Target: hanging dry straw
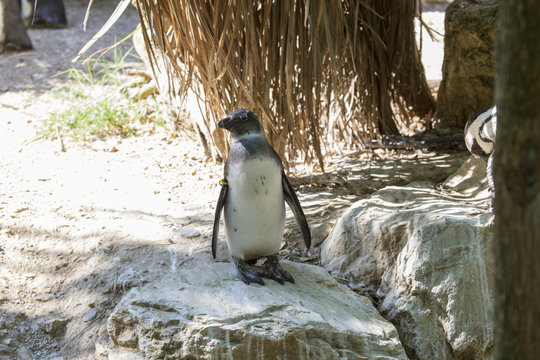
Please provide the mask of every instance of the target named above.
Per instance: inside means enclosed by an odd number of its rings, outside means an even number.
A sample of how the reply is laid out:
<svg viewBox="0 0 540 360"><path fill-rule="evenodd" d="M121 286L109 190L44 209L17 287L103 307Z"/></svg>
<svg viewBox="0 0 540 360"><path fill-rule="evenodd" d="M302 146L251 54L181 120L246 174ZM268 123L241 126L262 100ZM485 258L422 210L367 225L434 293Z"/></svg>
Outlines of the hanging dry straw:
<svg viewBox="0 0 540 360"><path fill-rule="evenodd" d="M286 161L301 157L309 162L315 161L323 170L325 154L339 152L346 148L361 147L364 141L376 138L383 134L399 134L398 126L408 125L413 118L429 119L435 104L428 89L415 40L414 27L417 0L366 0L362 1L320 0L274 1L136 0L148 52L153 61L164 57L170 82L184 92L190 86L201 99L207 115L200 130L220 156L226 155L227 149L224 132L216 130L216 121L234 109L249 108L256 113L264 124L270 143Z"/></svg>

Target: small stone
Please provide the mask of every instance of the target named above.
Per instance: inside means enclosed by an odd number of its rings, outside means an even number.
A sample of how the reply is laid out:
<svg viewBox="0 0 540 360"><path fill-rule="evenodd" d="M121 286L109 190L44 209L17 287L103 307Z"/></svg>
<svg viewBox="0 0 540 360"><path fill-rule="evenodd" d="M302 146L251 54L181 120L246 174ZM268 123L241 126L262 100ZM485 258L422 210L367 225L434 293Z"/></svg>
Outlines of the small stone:
<svg viewBox="0 0 540 360"><path fill-rule="evenodd" d="M55 270L60 270L62 268L67 266L69 264L66 262L65 262L55 265Z"/></svg>
<svg viewBox="0 0 540 360"><path fill-rule="evenodd" d="M84 322L88 322L93 321L96 317L98 313L98 310L95 308L91 308L91 309L87 311L85 315L83 316L83 320Z"/></svg>
<svg viewBox="0 0 540 360"><path fill-rule="evenodd" d="M42 330L53 337L60 337L64 335L65 333L66 328L67 324L70 320L65 318L61 318L59 319L53 319L46 322L42 325Z"/></svg>
<svg viewBox="0 0 540 360"><path fill-rule="evenodd" d="M133 348L133 349L137 348L138 340L138 338L137 333L135 329L131 327L125 327L119 334L116 338L116 343L123 347L129 348Z"/></svg>
<svg viewBox="0 0 540 360"><path fill-rule="evenodd" d="M329 222L322 222L324 223L316 224L310 227L310 229L312 237L312 246L315 247L319 246L328 236L330 233L333 226L333 223Z"/></svg>
<svg viewBox="0 0 540 360"><path fill-rule="evenodd" d="M38 302L45 302L50 301L54 299L54 296L51 294L41 294L37 296L36 296L34 300Z"/></svg>
<svg viewBox="0 0 540 360"><path fill-rule="evenodd" d="M186 226L180 230L180 234L185 237L188 238L193 238L198 237L202 234L200 232L197 228Z"/></svg>

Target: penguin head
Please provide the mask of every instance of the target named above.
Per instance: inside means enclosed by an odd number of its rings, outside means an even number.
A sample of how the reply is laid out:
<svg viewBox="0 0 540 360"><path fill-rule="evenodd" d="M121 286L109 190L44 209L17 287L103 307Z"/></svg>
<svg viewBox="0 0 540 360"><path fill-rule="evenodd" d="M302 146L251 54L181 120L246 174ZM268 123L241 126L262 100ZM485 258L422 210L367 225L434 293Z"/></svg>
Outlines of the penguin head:
<svg viewBox="0 0 540 360"><path fill-rule="evenodd" d="M249 135L260 135L264 136L264 131L262 126L258 118L253 112L249 110L242 109L240 110L236 110L230 113L227 117L223 119L218 122L218 127L229 131L233 139L237 140Z"/></svg>

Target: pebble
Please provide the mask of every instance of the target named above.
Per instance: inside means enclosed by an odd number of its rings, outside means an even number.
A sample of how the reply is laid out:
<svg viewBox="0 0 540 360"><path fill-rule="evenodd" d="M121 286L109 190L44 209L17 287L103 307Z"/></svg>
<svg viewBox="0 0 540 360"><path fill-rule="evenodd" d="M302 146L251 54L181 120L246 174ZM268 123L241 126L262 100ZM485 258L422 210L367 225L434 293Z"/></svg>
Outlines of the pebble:
<svg viewBox="0 0 540 360"><path fill-rule="evenodd" d="M98 310L95 308L91 308L91 309L87 311L85 315L83 316L83 320L84 322L88 322L93 321L96 317L98 313Z"/></svg>
<svg viewBox="0 0 540 360"><path fill-rule="evenodd" d="M62 319L52 319L44 323L42 329L48 334L49 334L54 337L60 337L64 335L67 323L69 322L69 319L65 319L61 318Z"/></svg>
<svg viewBox="0 0 540 360"><path fill-rule="evenodd" d="M199 237L201 234L200 230L197 230L199 229L193 227L185 226L180 230L180 234L185 237L188 238L192 238Z"/></svg>
<svg viewBox="0 0 540 360"><path fill-rule="evenodd" d="M37 296L36 296L34 300L38 302L46 302L54 299L54 296L51 294L41 294Z"/></svg>
<svg viewBox="0 0 540 360"><path fill-rule="evenodd" d="M55 270L59 270L64 267L68 266L68 263L66 262L62 262L64 263L56 264L55 266Z"/></svg>
<svg viewBox="0 0 540 360"><path fill-rule="evenodd" d="M323 223L312 225L310 228L311 233L312 237L312 246L315 247L319 246L328 236L332 230L333 224L332 222L323 222Z"/></svg>

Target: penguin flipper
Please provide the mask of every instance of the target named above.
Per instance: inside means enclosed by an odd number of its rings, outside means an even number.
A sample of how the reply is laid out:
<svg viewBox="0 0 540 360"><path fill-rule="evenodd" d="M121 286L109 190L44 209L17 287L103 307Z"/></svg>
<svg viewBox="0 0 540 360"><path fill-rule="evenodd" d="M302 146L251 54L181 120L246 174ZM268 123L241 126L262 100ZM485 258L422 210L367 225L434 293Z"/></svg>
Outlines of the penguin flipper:
<svg viewBox="0 0 540 360"><path fill-rule="evenodd" d="M222 185L216 208L213 227L212 242L211 246L212 250L212 254L214 259L216 258L217 245L221 216L222 212L228 193L228 185L222 184Z"/></svg>
<svg viewBox="0 0 540 360"><path fill-rule="evenodd" d="M282 172L282 183L284 198L287 203L295 216L296 220L300 227L304 240L306 246L309 250L311 243L311 236L310 229L299 201L295 193L293 188L284 172Z"/></svg>

